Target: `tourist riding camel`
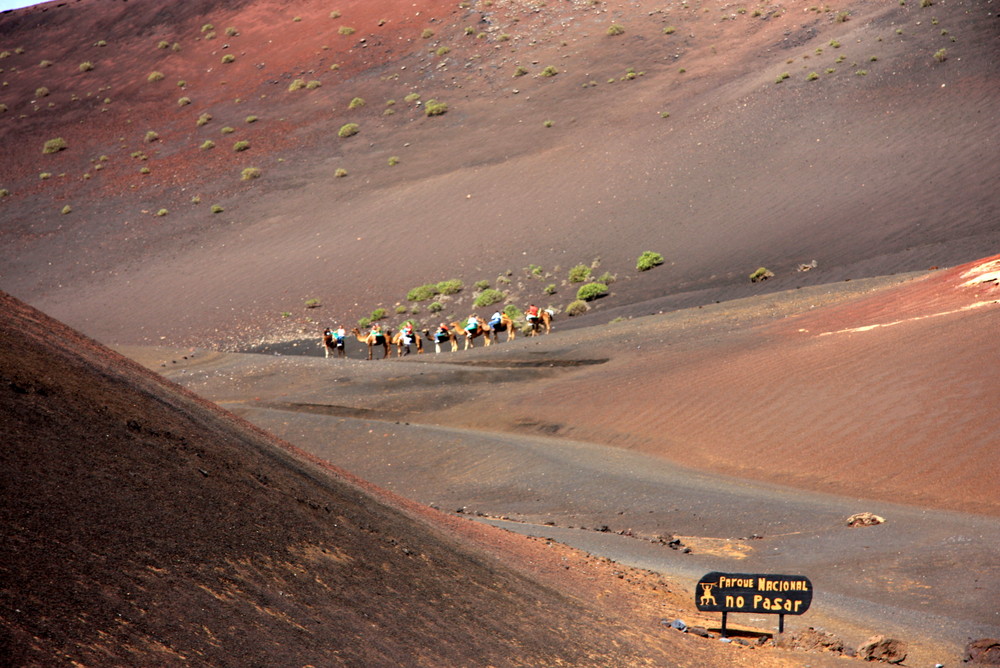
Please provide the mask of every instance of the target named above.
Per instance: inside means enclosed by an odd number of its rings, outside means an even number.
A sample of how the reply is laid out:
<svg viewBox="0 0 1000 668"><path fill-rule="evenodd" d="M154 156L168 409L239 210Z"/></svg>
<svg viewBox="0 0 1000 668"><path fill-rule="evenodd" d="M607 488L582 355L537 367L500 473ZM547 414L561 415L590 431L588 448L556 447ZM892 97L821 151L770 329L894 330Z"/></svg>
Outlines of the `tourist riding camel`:
<svg viewBox="0 0 1000 668"><path fill-rule="evenodd" d="M464 349L474 348L474 339L482 335L487 346L491 344L491 339L487 336L488 328L488 324L473 313L468 319L451 323L451 327L457 332L461 332L465 338L465 344Z"/></svg>
<svg viewBox="0 0 1000 668"><path fill-rule="evenodd" d="M533 336L539 334L543 327L546 334L551 333L551 322L554 312L550 309L540 309L535 304L530 304L525 314L526 320L530 328L528 335Z"/></svg>
<svg viewBox="0 0 1000 668"><path fill-rule="evenodd" d="M376 345L383 346L384 350L383 360L390 356L390 342L391 336L383 333L380 326L376 323L367 335L363 335L356 326L351 331L358 341L367 345L368 351L368 360L373 360L373 349Z"/></svg>
<svg viewBox="0 0 1000 668"><path fill-rule="evenodd" d="M410 354L410 346L415 344L417 349L417 354L422 354L423 350L421 338L414 328L413 323L408 321L392 338L392 342L397 348L397 357Z"/></svg>
<svg viewBox="0 0 1000 668"><path fill-rule="evenodd" d="M320 345L324 347L325 357L329 358L331 354L335 354L337 358L346 357L344 338L346 334L343 326L339 326L337 330L324 329L322 338Z"/></svg>
<svg viewBox="0 0 1000 668"><path fill-rule="evenodd" d="M435 353L441 353L441 344L447 341L451 343L451 352L457 352L458 348L457 338L454 332L449 328L447 323L442 322L436 330L432 333L427 329L423 330L424 336L429 340L433 340L435 345Z"/></svg>
<svg viewBox="0 0 1000 668"><path fill-rule="evenodd" d="M487 324L488 328L487 336L494 343L498 342L498 332L507 331L507 342L514 340L516 332L512 319L505 313L498 311L493 314Z"/></svg>

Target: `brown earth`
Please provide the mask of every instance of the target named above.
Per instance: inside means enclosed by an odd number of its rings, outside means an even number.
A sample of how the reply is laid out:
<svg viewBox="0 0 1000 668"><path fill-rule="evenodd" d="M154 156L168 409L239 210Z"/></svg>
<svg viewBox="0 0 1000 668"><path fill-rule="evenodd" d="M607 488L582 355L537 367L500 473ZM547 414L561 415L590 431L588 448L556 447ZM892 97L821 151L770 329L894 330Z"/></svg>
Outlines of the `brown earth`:
<svg viewBox="0 0 1000 668"><path fill-rule="evenodd" d="M943 513L933 535L915 519L878 543L888 575L865 595L913 594L910 610L942 606L959 626L996 625L997 564L970 530L998 516L995 282L964 287L962 274L1000 249L997 142L1000 16L989 0L746 4L495 0L448 6L426 0L325 3L76 0L0 14L0 288L105 344L130 344L129 354L303 447L330 427L305 428L300 403L344 418L337 431L362 475L411 497L469 491L502 507L512 499L458 467L395 459L418 450L412 433L395 452L379 425L400 421L467 429L486 454L495 434L570 439L801 491L788 512L812 514L811 493L829 492L866 502L899 503ZM583 581L554 576L541 555L564 549L466 526L332 470L185 394L5 298L3 364L6 438L4 496L11 555L4 585L4 628L26 663L47 663L63 651L88 663L180 660L172 651L216 660L277 646L276 664L339 648L348 662L449 664L642 661L705 665L763 661L761 654L661 637L659 600L629 587L609 598L649 613L624 620L589 589L621 568L579 554ZM322 325L352 322L380 307L425 324L469 314L476 280L504 290L507 304L567 306L577 293L566 272L580 262L618 278L580 318L558 313L552 337L447 357L445 368L353 361L334 367L269 355L225 356L208 349L320 353L314 339ZM852 596L873 582L862 543L826 545L841 591ZM753 533L755 508L714 508L717 533L691 536L726 540ZM414 286L454 278L465 282L436 315L404 298ZM312 549L344 543L355 567L346 572ZM562 480L552 514L587 502ZM893 557L895 541L922 537L931 552ZM638 273L634 260L644 249L664 253L665 265ZM942 620L915 612L905 627L917 634ZM481 605L499 622L472 633ZM658 531L680 533L683 523L658 514ZM349 523L330 528L316 498ZM760 265L777 274L761 285L746 279ZM108 436L107 455L94 459L93 435ZM398 596L389 603L370 594L376 581ZM41 146L59 136L69 148L46 156ZM442 116L424 115L430 98L449 104ZM41 322L67 339L60 345L29 323ZM327 573L320 584L302 583L303 571ZM333 590L347 609L321 609ZM358 122L359 134L339 140L337 130ZM261 168L261 178L241 181L245 167ZM196 464L209 455L227 474ZM255 477L263 469L285 497ZM274 593L301 590L305 604ZM205 510L189 517L178 498ZM322 84L291 92L295 79ZM386 459L363 456L378 445ZM513 570L494 568L497 553Z"/></svg>

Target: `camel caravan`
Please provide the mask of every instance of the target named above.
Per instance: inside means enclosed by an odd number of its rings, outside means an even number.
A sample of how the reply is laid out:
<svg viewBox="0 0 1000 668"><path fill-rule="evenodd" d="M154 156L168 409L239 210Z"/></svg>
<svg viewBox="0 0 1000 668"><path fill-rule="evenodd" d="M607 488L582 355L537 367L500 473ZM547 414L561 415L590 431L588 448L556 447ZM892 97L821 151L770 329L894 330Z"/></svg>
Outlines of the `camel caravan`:
<svg viewBox="0 0 1000 668"><path fill-rule="evenodd" d="M334 330L328 328L324 330L320 344L324 349L326 358L347 358L344 342L348 334L367 347L367 360L373 360L376 348L383 348L382 359L390 358L393 346L397 357L409 355L414 347L418 355L424 353L424 341L433 342L435 353L441 353L446 344L452 353L459 350L459 339L464 340L464 351L475 347L476 338L480 338L486 347L499 342L500 334L506 333L506 341L514 341L518 329L509 314L497 311L488 321L474 314L465 319L449 323L443 322L433 331L425 329L418 332L412 322L407 322L396 333L389 329L383 330L379 323L373 323L369 331L364 334L357 326L348 332L341 326ZM528 337L551 332L551 324L555 312L550 309L540 309L532 304L525 314L526 325L524 331Z"/></svg>

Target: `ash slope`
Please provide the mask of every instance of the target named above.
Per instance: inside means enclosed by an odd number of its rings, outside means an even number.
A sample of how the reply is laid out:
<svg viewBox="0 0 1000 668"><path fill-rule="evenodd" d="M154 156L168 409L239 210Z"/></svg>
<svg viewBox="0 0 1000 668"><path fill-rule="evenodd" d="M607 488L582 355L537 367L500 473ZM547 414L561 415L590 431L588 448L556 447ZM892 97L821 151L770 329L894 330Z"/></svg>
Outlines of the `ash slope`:
<svg viewBox="0 0 1000 668"><path fill-rule="evenodd" d="M271 0L116 3L80 0L0 16L4 76L0 139L10 159L0 166L0 186L11 193L0 201L0 286L104 342L238 345L308 326L305 299L322 301L321 319L351 321L379 307L391 309L416 285L456 277L469 285L535 264L548 275L500 284L513 304L535 300L564 308L576 291L564 278L568 266L595 260L620 279L594 313L653 300L657 309L748 295L747 275L762 264L778 273L769 290L962 263L1000 248L997 207L997 19L987 0L956 0L929 6L852 0L819 12L793 4L743 7L697 3L526 3L342 2L335 19L325 2L299 2L294 11ZM635 257L648 248L665 254L669 263L655 272L635 274ZM421 104L433 97L450 105L444 116L426 117ZM469 290L447 304L450 316L469 312ZM63 135L69 148L43 156L44 141ZM795 265L816 259L817 270L797 276ZM339 140L337 130L357 122L359 134ZM261 179L239 180L245 167L261 168ZM288 90L297 78L320 86ZM235 141L249 141L249 150L234 152ZM367 104L348 109L355 96Z"/></svg>

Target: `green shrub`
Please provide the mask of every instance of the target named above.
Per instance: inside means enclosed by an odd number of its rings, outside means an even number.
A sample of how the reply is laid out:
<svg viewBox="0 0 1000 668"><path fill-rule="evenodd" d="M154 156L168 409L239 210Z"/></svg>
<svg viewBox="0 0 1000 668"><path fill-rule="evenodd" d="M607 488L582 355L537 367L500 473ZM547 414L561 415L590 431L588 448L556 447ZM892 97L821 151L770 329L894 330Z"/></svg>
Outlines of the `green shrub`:
<svg viewBox="0 0 1000 668"><path fill-rule="evenodd" d="M225 30L226 35L231 37L239 35L238 30L234 27L227 27Z"/></svg>
<svg viewBox="0 0 1000 668"><path fill-rule="evenodd" d="M362 107L366 104L364 99L360 97L354 97L350 102L347 109L351 110Z"/></svg>
<svg viewBox="0 0 1000 668"><path fill-rule="evenodd" d="M663 28L663 33L668 35L673 34L676 30L677 29L673 26L670 26Z"/></svg>
<svg viewBox="0 0 1000 668"><path fill-rule="evenodd" d="M571 283L582 283L588 280L591 275L591 267L583 264L579 264L569 270L568 279Z"/></svg>
<svg viewBox="0 0 1000 668"><path fill-rule="evenodd" d="M544 77L551 77L556 75L560 72L554 66L550 65L541 70L540 75Z"/></svg>
<svg viewBox="0 0 1000 668"><path fill-rule="evenodd" d="M370 316L370 321L375 321L383 319L386 315L386 310L382 308L378 308L373 311Z"/></svg>
<svg viewBox="0 0 1000 668"><path fill-rule="evenodd" d="M625 31L624 27L619 24L612 24L607 30L607 35L612 36L622 35Z"/></svg>
<svg viewBox="0 0 1000 668"><path fill-rule="evenodd" d="M522 66L517 66L514 71L513 76L515 78L523 76L529 73L528 69Z"/></svg>
<svg viewBox="0 0 1000 668"><path fill-rule="evenodd" d="M224 209L222 206L215 204L216 205L212 205L210 209L211 213L216 214L220 213L224 211Z"/></svg>
<svg viewBox="0 0 1000 668"><path fill-rule="evenodd" d="M191 104L192 102L191 98L185 96L180 98L179 97L178 102L177 101L178 106L186 106Z"/></svg>
<svg viewBox="0 0 1000 668"><path fill-rule="evenodd" d="M94 64L90 61L84 61L78 67L79 72L85 72L90 71L94 69Z"/></svg>
<svg viewBox="0 0 1000 668"><path fill-rule="evenodd" d="M155 82L164 79L164 74L157 71L152 71L147 77L147 82Z"/></svg>
<svg viewBox="0 0 1000 668"><path fill-rule="evenodd" d="M490 282L487 280L479 280L474 283L475 290L480 291L484 290L490 287Z"/></svg>
<svg viewBox="0 0 1000 668"><path fill-rule="evenodd" d="M334 176L338 178L342 178L347 176L348 175L348 171L346 169L342 168L337 168L334 173Z"/></svg>
<svg viewBox="0 0 1000 668"><path fill-rule="evenodd" d="M447 103L431 99L425 105L425 113L427 117L443 115L448 111L448 107Z"/></svg>
<svg viewBox="0 0 1000 668"><path fill-rule="evenodd" d="M258 178L262 175L262 171L258 168L254 167L247 167L242 170L241 175L241 180L245 181L254 179Z"/></svg>
<svg viewBox="0 0 1000 668"><path fill-rule="evenodd" d="M317 298L310 298L304 301L304 306L310 309L317 308L321 306L321 301Z"/></svg>
<svg viewBox="0 0 1000 668"><path fill-rule="evenodd" d="M586 301L578 299L567 305L565 312L567 316L571 317L584 314L589 310L589 306L587 305Z"/></svg>
<svg viewBox="0 0 1000 668"><path fill-rule="evenodd" d="M808 81L812 81L816 80L820 78L818 73L814 71L815 72L812 72L806 77Z"/></svg>
<svg viewBox="0 0 1000 668"><path fill-rule="evenodd" d="M765 267L759 267L756 271L750 274L749 278L752 283L761 282L770 278L774 276L773 272L772 272Z"/></svg>
<svg viewBox="0 0 1000 668"><path fill-rule="evenodd" d="M341 138L347 138L358 134L359 130L359 125L355 123L347 123L340 128L337 135Z"/></svg>
<svg viewBox="0 0 1000 668"><path fill-rule="evenodd" d="M341 35L352 35L355 31L354 27L344 26L340 26L337 32Z"/></svg>
<svg viewBox="0 0 1000 668"><path fill-rule="evenodd" d="M435 51L436 55L440 57L446 55L451 51L450 47L446 46L441 46Z"/></svg>
<svg viewBox="0 0 1000 668"><path fill-rule="evenodd" d="M151 143L156 141L160 138L157 132L150 130L145 133L144 139L145 143Z"/></svg>
<svg viewBox="0 0 1000 668"><path fill-rule="evenodd" d="M191 199L191 203L196 205L201 203L201 197L198 195L194 195Z"/></svg>
<svg viewBox="0 0 1000 668"><path fill-rule="evenodd" d="M52 173L46 172L41 172L39 175L40 180L46 180L51 178L52 177Z"/></svg>
<svg viewBox="0 0 1000 668"><path fill-rule="evenodd" d="M220 131L222 135L231 134L235 132L235 129L230 126L224 126Z"/></svg>
<svg viewBox="0 0 1000 668"><path fill-rule="evenodd" d="M435 301L428 306L428 310L433 313L437 313L443 310L445 308L441 302Z"/></svg>
<svg viewBox="0 0 1000 668"><path fill-rule="evenodd" d="M233 150L236 152L241 152L250 149L250 142L245 140L240 140L234 143Z"/></svg>
<svg viewBox="0 0 1000 668"><path fill-rule="evenodd" d="M658 265L663 264L664 260L663 256L658 253L650 251L644 251L639 257L636 264L636 269L639 271L647 271Z"/></svg>
<svg viewBox="0 0 1000 668"><path fill-rule="evenodd" d="M72 207L71 206L67 204L61 210L61 214L65 215L70 213L72 211Z"/></svg>
<svg viewBox="0 0 1000 668"><path fill-rule="evenodd" d="M404 99L407 103L413 103L419 100L421 96L419 93L410 93L405 96Z"/></svg>
<svg viewBox="0 0 1000 668"><path fill-rule="evenodd" d="M63 138L60 137L52 139L46 141L43 147L43 154L50 154L57 153L68 148L67 142Z"/></svg>
<svg viewBox="0 0 1000 668"><path fill-rule="evenodd" d="M147 175L151 173L151 172L150 168L144 166L140 168L139 173L143 175Z"/></svg>
<svg viewBox="0 0 1000 668"><path fill-rule="evenodd" d="M408 312L409 310L408 306L400 304L395 307L395 313L400 315Z"/></svg>
<svg viewBox="0 0 1000 668"><path fill-rule="evenodd" d="M556 294L557 290L557 286L554 284L548 284L544 289L544 293L548 295Z"/></svg>
<svg viewBox="0 0 1000 668"><path fill-rule="evenodd" d="M942 48L935 52L933 58L938 62L944 62L947 58L947 50L944 48Z"/></svg>
<svg viewBox="0 0 1000 668"><path fill-rule="evenodd" d="M208 31L214 30L214 25L210 23L206 23L201 27L200 31L203 33L210 32Z"/></svg>
<svg viewBox="0 0 1000 668"><path fill-rule="evenodd" d="M215 147L215 143L211 140L206 140L200 147L201 150L206 150L211 149Z"/></svg>
<svg viewBox="0 0 1000 668"><path fill-rule="evenodd" d="M596 279L598 283L602 283L609 286L615 282L617 277L613 274L607 271L600 276Z"/></svg>
<svg viewBox="0 0 1000 668"><path fill-rule="evenodd" d="M296 79L288 85L288 91L295 91L306 87L306 81L303 79Z"/></svg>
<svg viewBox="0 0 1000 668"><path fill-rule="evenodd" d="M358 324L359 328L364 329L368 327L371 323L371 318L363 317L358 320Z"/></svg>
<svg viewBox="0 0 1000 668"><path fill-rule="evenodd" d="M580 287L577 293L577 300L591 301L607 294L608 290L608 286L602 283L592 282Z"/></svg>
<svg viewBox="0 0 1000 668"><path fill-rule="evenodd" d="M235 56L231 54L227 54L222 57L221 61L223 64L227 64L231 63L235 61Z"/></svg>
<svg viewBox="0 0 1000 668"><path fill-rule="evenodd" d="M523 313L515 304L509 304L503 308L503 312L512 320L517 320L523 318Z"/></svg>
<svg viewBox="0 0 1000 668"><path fill-rule="evenodd" d="M448 280L442 281L437 284L437 288L440 294L449 295L458 293L463 289L464 285L460 279L452 279Z"/></svg>
<svg viewBox="0 0 1000 668"><path fill-rule="evenodd" d="M251 124L257 122L259 119L259 117L255 115L248 115L245 119L245 123Z"/></svg>
<svg viewBox="0 0 1000 668"><path fill-rule="evenodd" d="M407 301L424 301L432 298L440 292L436 284L427 284L411 289L406 296Z"/></svg>
<svg viewBox="0 0 1000 668"><path fill-rule="evenodd" d="M51 66L54 64L53 61L49 60L42 60L39 64L40 69L41 68L46 68Z"/></svg>
<svg viewBox="0 0 1000 668"><path fill-rule="evenodd" d="M335 10L330 13L329 17L332 19L340 18L341 14L340 12Z"/></svg>
<svg viewBox="0 0 1000 668"><path fill-rule="evenodd" d="M322 86L321 82L317 80L310 80L305 87L309 90L313 90Z"/></svg>
<svg viewBox="0 0 1000 668"><path fill-rule="evenodd" d="M424 39L428 39L434 36L434 31L428 28L426 28L422 31L421 36Z"/></svg>
<svg viewBox="0 0 1000 668"><path fill-rule="evenodd" d="M4 198L9 197L11 193L8 189L4 188L0 188L0 199Z"/></svg>
<svg viewBox="0 0 1000 668"><path fill-rule="evenodd" d="M390 156L388 159L388 165L390 166L394 166L400 163L400 158L397 156Z"/></svg>
<svg viewBox="0 0 1000 668"><path fill-rule="evenodd" d="M166 215L170 212L165 208L160 208L155 215L159 217L167 216Z"/></svg>
<svg viewBox="0 0 1000 668"><path fill-rule="evenodd" d="M494 289L488 289L481 292L476 298L473 304L478 308L486 307L504 300L504 295L501 291Z"/></svg>
<svg viewBox="0 0 1000 668"><path fill-rule="evenodd" d="M50 93L48 88L43 86L36 88L35 95L38 98L47 97Z"/></svg>

